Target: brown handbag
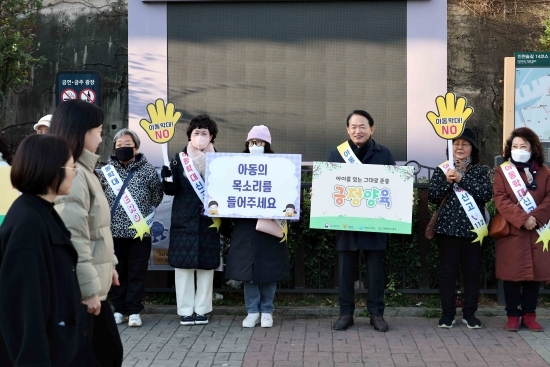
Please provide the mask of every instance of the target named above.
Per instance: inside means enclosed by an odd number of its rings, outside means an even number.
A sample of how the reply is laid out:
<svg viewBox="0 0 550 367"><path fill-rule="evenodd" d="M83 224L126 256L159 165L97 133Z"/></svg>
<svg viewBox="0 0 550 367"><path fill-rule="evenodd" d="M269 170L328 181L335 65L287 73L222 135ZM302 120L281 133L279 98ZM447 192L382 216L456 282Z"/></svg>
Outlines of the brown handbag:
<svg viewBox="0 0 550 367"><path fill-rule="evenodd" d="M508 236L510 232L510 225L500 213L498 213L490 220L489 236L493 238L498 239Z"/></svg>
<svg viewBox="0 0 550 367"><path fill-rule="evenodd" d="M434 238L435 236L435 228L439 213L440 210L443 206L445 202L449 195L448 193L443 199L440 205L437 209L433 214L426 228L425 233L425 237L430 240Z"/></svg>

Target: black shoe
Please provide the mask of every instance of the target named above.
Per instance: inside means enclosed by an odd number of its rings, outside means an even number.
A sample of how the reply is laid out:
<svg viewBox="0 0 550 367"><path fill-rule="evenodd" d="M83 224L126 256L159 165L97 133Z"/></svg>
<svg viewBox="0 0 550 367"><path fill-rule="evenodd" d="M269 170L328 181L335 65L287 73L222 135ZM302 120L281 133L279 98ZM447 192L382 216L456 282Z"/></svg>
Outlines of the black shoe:
<svg viewBox="0 0 550 367"><path fill-rule="evenodd" d="M195 324L200 325L208 324L208 320L206 316L205 315L201 315L197 314L195 316Z"/></svg>
<svg viewBox="0 0 550 367"><path fill-rule="evenodd" d="M468 328L473 329L479 329L483 326L481 326L481 321L474 316L472 315L468 315L470 316L463 316L463 320L462 318L463 323L467 325Z"/></svg>
<svg viewBox="0 0 550 367"><path fill-rule="evenodd" d="M345 330L349 327L353 325L354 325L354 321L353 316L348 314L349 315L340 315L339 319L334 323L333 329L336 330Z"/></svg>
<svg viewBox="0 0 550 367"><path fill-rule="evenodd" d="M388 330L388 325L382 316L375 315L371 314L370 317L370 325L372 325L376 331L385 332Z"/></svg>
<svg viewBox="0 0 550 367"><path fill-rule="evenodd" d="M440 328L452 328L455 323L454 317L443 315L442 319L441 317L438 324L439 329Z"/></svg>
<svg viewBox="0 0 550 367"><path fill-rule="evenodd" d="M181 316L180 320L180 324L183 325L194 325L195 323L195 321L192 315L190 316Z"/></svg>

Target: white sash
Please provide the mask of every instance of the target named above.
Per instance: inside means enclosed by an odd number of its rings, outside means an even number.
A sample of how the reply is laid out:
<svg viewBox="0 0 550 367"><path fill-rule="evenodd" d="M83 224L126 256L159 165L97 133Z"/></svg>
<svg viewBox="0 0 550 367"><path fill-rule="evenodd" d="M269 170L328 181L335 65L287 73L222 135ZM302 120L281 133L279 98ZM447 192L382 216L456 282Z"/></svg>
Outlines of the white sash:
<svg viewBox="0 0 550 367"><path fill-rule="evenodd" d="M350 145L348 141L345 141L345 142L338 146L337 148L342 157L346 163L355 164L361 164L361 162L356 156L353 152Z"/></svg>
<svg viewBox="0 0 550 367"><path fill-rule="evenodd" d="M470 230L478 236L471 242L473 243L479 241L482 246L482 244L484 237L488 236L488 229L484 217L472 196L465 190L453 184L453 189L464 210L474 229ZM439 165L439 167L445 174L451 167L449 161L446 161Z"/></svg>
<svg viewBox="0 0 550 367"><path fill-rule="evenodd" d="M199 172L195 167L191 158L184 152L179 152L180 158L183 168L185 174L196 194L202 202L204 209L206 206L204 201L205 193L205 184ZM213 224L209 228L215 227L218 232L221 225L221 218L211 217Z"/></svg>
<svg viewBox="0 0 550 367"><path fill-rule="evenodd" d="M203 204L204 207L206 208L204 201L205 191L205 183L197 169L195 167L192 160L185 152L180 152L180 158L184 171L184 172L195 192Z"/></svg>
<svg viewBox="0 0 550 367"><path fill-rule="evenodd" d="M500 165L503 172L518 201L526 213L528 214L534 210L537 206L531 194L528 190L515 165L508 161L506 161ZM535 243L543 242L543 251L548 251L548 244L550 240L550 221L542 227L536 230L539 235L539 237Z"/></svg>
<svg viewBox="0 0 550 367"><path fill-rule="evenodd" d="M129 227L137 231L135 238L140 237L142 240L145 233L149 233L154 217L155 210L148 216L144 218L131 194L126 187L121 197L119 203L123 208L133 225ZM123 182L113 165L106 165L100 168L116 198L122 188Z"/></svg>

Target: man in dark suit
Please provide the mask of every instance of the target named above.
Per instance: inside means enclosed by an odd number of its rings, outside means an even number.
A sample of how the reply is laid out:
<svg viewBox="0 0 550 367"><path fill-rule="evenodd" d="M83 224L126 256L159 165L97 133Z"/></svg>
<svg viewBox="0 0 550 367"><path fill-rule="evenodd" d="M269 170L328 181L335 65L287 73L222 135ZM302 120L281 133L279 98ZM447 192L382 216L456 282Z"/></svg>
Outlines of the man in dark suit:
<svg viewBox="0 0 550 367"><path fill-rule="evenodd" d="M353 315L355 310L354 283L354 278L359 250L363 250L366 260L369 277L367 300L367 308L370 314L370 323L376 330L385 332L389 328L383 317L384 309L384 292L385 288L384 255L388 235L384 233L345 231L336 231L336 243L339 259L339 294L340 316L334 325L334 330L345 330L354 323ZM331 151L327 161L332 162L355 164L365 164L396 165L389 149L375 142L372 136L375 130L374 121L370 114L362 110L355 110L347 117L347 132L350 139Z"/></svg>

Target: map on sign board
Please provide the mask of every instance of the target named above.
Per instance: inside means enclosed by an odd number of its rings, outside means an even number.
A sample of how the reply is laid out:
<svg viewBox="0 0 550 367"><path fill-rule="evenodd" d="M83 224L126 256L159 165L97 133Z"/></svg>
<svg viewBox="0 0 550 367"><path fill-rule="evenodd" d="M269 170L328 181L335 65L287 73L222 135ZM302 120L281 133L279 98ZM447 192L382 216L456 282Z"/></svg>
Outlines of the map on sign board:
<svg viewBox="0 0 550 367"><path fill-rule="evenodd" d="M534 52L515 53L516 63L515 92L515 128L523 127L527 127L533 130L538 136L541 142L550 142L550 53Z"/></svg>

